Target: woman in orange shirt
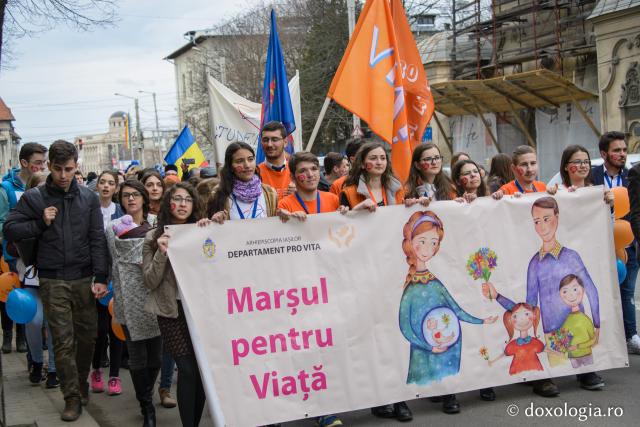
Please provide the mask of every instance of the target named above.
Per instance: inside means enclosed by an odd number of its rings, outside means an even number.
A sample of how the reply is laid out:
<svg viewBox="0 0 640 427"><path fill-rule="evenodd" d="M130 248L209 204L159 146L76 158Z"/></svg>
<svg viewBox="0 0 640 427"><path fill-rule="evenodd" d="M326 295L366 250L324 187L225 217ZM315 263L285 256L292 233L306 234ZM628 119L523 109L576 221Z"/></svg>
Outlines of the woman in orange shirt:
<svg viewBox="0 0 640 427"><path fill-rule="evenodd" d="M340 204L354 210L367 209L373 212L378 207L404 203L404 191L400 182L393 172L383 145L377 142L370 142L363 145L358 151L352 168L345 182L345 186L340 194Z"/></svg>

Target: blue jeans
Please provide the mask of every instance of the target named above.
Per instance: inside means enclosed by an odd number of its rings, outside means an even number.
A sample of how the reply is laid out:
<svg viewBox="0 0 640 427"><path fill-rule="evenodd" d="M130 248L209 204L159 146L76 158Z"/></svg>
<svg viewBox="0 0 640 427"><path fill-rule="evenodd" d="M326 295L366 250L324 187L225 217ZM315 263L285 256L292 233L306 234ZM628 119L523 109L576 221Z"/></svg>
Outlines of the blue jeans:
<svg viewBox="0 0 640 427"><path fill-rule="evenodd" d="M160 384L159 388L164 389L170 389L172 384L174 370L175 368L175 362L171 356L169 352L166 351L164 344L163 343L162 350L162 359L160 379Z"/></svg>
<svg viewBox="0 0 640 427"><path fill-rule="evenodd" d="M627 275L625 279L620 285L621 299L623 315L623 319L625 334L627 340L637 333L636 318L636 311L634 299L636 279L637 279L639 268L636 249L634 244L626 249L628 257L628 261L626 265L627 271Z"/></svg>
<svg viewBox="0 0 640 427"><path fill-rule="evenodd" d="M34 363L43 364L42 336L42 326L45 325L47 332L48 360L48 372L56 372L52 335L43 314L43 307L38 288L30 287L25 287L24 290L30 293L37 300L37 311L35 316L30 323L25 324L25 333L28 346L32 359Z"/></svg>

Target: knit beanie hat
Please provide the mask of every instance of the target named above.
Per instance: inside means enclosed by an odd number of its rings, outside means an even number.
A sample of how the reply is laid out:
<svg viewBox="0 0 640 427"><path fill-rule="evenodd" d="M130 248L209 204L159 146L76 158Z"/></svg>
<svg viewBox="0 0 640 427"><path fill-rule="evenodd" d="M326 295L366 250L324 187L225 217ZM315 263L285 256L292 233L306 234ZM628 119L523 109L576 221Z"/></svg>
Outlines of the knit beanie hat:
<svg viewBox="0 0 640 427"><path fill-rule="evenodd" d="M120 237L138 226L133 222L133 217L129 215L125 215L121 217L119 222L113 225L113 230L117 237Z"/></svg>
<svg viewBox="0 0 640 427"><path fill-rule="evenodd" d="M165 186L166 185L172 185L176 183L180 182L180 178L176 175L168 175L164 177Z"/></svg>

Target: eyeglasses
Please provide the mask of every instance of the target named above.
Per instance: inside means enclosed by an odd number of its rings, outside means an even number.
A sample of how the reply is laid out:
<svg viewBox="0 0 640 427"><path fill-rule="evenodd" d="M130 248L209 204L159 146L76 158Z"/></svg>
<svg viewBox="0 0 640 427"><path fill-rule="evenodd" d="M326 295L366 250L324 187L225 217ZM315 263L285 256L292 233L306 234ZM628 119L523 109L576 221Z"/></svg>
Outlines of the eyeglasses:
<svg viewBox="0 0 640 427"><path fill-rule="evenodd" d="M193 203L193 199L190 197L174 196L170 199L174 202L178 204L191 204Z"/></svg>
<svg viewBox="0 0 640 427"><path fill-rule="evenodd" d="M420 163L436 163L442 160L443 158L443 156L436 156L432 157L428 157L420 159Z"/></svg>
<svg viewBox="0 0 640 427"><path fill-rule="evenodd" d="M588 166L590 165L590 161L588 160L574 160L567 163L574 165L579 166L585 165L583 166Z"/></svg>
<svg viewBox="0 0 640 427"><path fill-rule="evenodd" d="M37 166L41 166L45 165L46 162L43 160L37 160L36 161L32 161L28 162L31 163Z"/></svg>
<svg viewBox="0 0 640 427"><path fill-rule="evenodd" d="M141 193L137 192L135 192L129 193L126 192L122 193L122 198L127 200L131 198L137 199L138 198L142 197Z"/></svg>
<svg viewBox="0 0 640 427"><path fill-rule="evenodd" d="M274 142L274 143L279 141L285 138L279 137L262 137L261 139L262 141L267 143L270 142Z"/></svg>

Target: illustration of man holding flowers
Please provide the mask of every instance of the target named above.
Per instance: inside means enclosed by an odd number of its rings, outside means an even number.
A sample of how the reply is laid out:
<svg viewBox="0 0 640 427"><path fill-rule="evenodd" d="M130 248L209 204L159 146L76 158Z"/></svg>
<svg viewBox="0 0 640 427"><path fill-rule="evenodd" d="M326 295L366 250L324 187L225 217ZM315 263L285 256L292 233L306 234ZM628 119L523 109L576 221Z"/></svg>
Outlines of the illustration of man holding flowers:
<svg viewBox="0 0 640 427"><path fill-rule="evenodd" d="M563 278L570 274L579 277L584 286L584 291L589 301L595 332L595 344L597 344L600 325L599 304L598 292L579 254L575 251L565 247L556 240L559 217L559 210L557 202L553 197L542 197L534 201L531 212L536 232L542 240L542 247L532 258L528 266L526 303L539 308L545 337L547 344L551 344L552 336L561 329L571 310L558 296L558 285ZM487 299L496 300L507 310L513 309L514 302L498 292L492 283L488 282L482 285L483 294ZM595 372L578 375L581 387L591 390L601 389L605 384ZM534 381L534 392L545 397L556 396L560 392L551 380ZM548 353L549 364L553 367L567 362L566 356L555 353ZM584 307L580 304L580 311L584 312Z"/></svg>

